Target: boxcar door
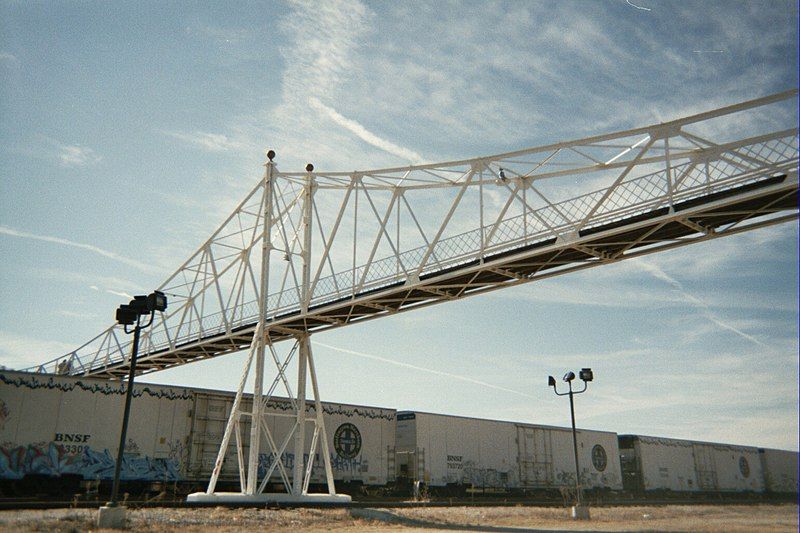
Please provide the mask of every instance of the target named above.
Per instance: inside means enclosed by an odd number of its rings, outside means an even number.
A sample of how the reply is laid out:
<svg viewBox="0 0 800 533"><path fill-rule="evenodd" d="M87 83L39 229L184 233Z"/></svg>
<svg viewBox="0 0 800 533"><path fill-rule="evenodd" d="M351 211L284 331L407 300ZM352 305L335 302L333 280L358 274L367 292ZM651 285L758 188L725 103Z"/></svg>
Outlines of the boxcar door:
<svg viewBox="0 0 800 533"><path fill-rule="evenodd" d="M546 429L521 426L517 426L518 457L521 487L544 487L552 485L553 477L551 431Z"/></svg>
<svg viewBox="0 0 800 533"><path fill-rule="evenodd" d="M693 452L695 467L699 488L703 491L712 491L717 490L718 486L716 467L711 447L703 444L693 444Z"/></svg>

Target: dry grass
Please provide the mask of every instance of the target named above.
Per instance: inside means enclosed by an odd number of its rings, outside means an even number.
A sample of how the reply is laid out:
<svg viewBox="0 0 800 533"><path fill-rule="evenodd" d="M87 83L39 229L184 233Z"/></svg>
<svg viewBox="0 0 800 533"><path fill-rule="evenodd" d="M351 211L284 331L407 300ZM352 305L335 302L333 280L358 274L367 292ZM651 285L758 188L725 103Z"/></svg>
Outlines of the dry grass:
<svg viewBox="0 0 800 533"><path fill-rule="evenodd" d="M141 509L129 511L129 529L139 532L175 532L185 533L207 531L222 533L255 529L267 529L271 531L322 531L326 530L365 531L433 531L437 530L507 532L523 530L556 531L672 531L725 532L798 531L798 506L794 504L772 505L630 507L593 508L591 522L577 522L569 520L565 509L525 507L470 507L385 509L371 512L382 519L363 518L363 511L355 517L345 510L293 509L284 510L215 508L199 509ZM96 510L82 509L41 511L0 511L0 531L49 531L66 532L95 530Z"/></svg>
<svg viewBox="0 0 800 533"><path fill-rule="evenodd" d="M568 519L568 513L566 509L521 507L505 508L498 507L490 508L466 507L462 508L401 509L391 511L396 515L413 520L415 525L433 528L439 527L468 529L489 528L518 528L548 530L601 531L670 531L727 532L784 531L796 533L798 529L798 505L702 506L624 507L592 508L591 513L592 520L588 522L577 522Z"/></svg>

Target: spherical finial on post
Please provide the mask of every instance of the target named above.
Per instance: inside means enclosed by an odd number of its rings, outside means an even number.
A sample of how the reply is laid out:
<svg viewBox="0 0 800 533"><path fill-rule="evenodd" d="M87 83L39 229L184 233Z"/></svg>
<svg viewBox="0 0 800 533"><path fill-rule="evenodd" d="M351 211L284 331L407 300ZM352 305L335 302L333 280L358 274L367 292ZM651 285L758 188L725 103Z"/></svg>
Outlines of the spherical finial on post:
<svg viewBox="0 0 800 533"><path fill-rule="evenodd" d="M275 151L270 149L267 153L267 158L271 163L276 155Z"/></svg>
<svg viewBox="0 0 800 533"><path fill-rule="evenodd" d="M309 172L313 172L314 168L313 164L309 163L308 163L305 168L306 171Z"/></svg>

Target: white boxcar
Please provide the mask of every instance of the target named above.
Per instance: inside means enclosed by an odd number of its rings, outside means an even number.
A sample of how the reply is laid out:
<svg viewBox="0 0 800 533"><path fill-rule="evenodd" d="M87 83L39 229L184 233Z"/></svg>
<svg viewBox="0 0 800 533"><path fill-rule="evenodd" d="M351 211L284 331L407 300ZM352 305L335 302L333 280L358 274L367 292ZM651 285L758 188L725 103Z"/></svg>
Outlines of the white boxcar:
<svg viewBox="0 0 800 533"><path fill-rule="evenodd" d="M112 479L114 471L124 402L123 386L118 381L4 371L0 372L0 479L20 479L28 475L60 476L72 473L85 479ZM122 480L191 481L198 489L208 481L217 455L234 397L234 393L137 383L134 390L125 457L121 475ZM393 479L395 410L343 404L322 403L334 478L338 481L362 483L366 485L384 485ZM268 403L268 426L278 445L295 422L289 415L290 400L278 398ZM239 475L235 445L228 448L221 480L236 483ZM263 475L274 459L266 440L262 439L259 470ZM294 450L291 440L281 458L291 480ZM249 440L249 421L244 418L240 428L246 458ZM313 482L325 481L322 462L318 461L312 477ZM306 455L310 451L313 423L306 425ZM308 417L314 414L314 402L307 402ZM247 395L242 401L248 410L251 398ZM271 480L281 480L277 470Z"/></svg>
<svg viewBox="0 0 800 533"><path fill-rule="evenodd" d="M798 452L782 450L760 448L759 452L761 459L761 463L764 474L766 491L774 493L794 494L798 494Z"/></svg>
<svg viewBox="0 0 800 533"><path fill-rule="evenodd" d="M652 491L726 492L764 492L764 481L758 449L754 447L634 435L620 435L620 446L623 464L623 473L626 479L626 489Z"/></svg>
<svg viewBox="0 0 800 533"><path fill-rule="evenodd" d="M328 444L334 479L339 482L357 482L367 485L384 485L393 480L394 470L394 428L396 411L392 409L322 402L323 417L328 437ZM193 421L189 474L192 479L209 479L234 399L234 393L215 391L197 390ZM291 404L286 398L274 398L267 405L267 425L278 447L295 422L294 415L290 414ZM221 475L222 480L237 481L239 476L234 439L231 439ZM275 458L266 439L262 437L259 453L259 476L265 475ZM294 462L294 443L292 439L280 457L290 480ZM318 444L312 483L322 483L325 479L321 446ZM241 427L244 455L248 455L250 430L249 417L243 417ZM314 424L306 423L305 460L310 449ZM251 395L242 399L243 410L249 411L252 403ZM307 402L307 417L312 419L315 412L313 402ZM281 478L277 467L271 477L271 482L279 482Z"/></svg>
<svg viewBox="0 0 800 533"><path fill-rule="evenodd" d="M575 477L574 456L571 429L417 412L398 412L397 417L396 456L398 476L425 481L431 486L463 485L478 488L517 489L536 489L557 488L573 485ZM586 488L622 489L622 484L616 434L598 431L578 430L577 437L582 482Z"/></svg>
<svg viewBox="0 0 800 533"><path fill-rule="evenodd" d="M28 475L62 476L68 474L91 480L113 478L119 439L124 401L124 390L120 383L103 380L16 372L2 370L0 374L0 479L20 479ZM174 481L182 479L187 457L193 395L189 389L142 384L135 386L126 447L126 457L121 470L121 479L126 480Z"/></svg>

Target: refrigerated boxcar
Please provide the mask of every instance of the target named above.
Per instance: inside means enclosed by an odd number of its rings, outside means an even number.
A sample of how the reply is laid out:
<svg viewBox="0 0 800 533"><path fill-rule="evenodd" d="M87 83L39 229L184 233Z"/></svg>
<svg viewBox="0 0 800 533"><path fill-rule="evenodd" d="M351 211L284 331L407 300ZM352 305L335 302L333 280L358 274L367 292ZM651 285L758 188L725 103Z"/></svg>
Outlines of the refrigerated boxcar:
<svg viewBox="0 0 800 533"><path fill-rule="evenodd" d="M759 452L765 483L765 490L770 493L787 495L798 493L798 452L764 448L760 448Z"/></svg>
<svg viewBox="0 0 800 533"><path fill-rule="evenodd" d="M61 491L73 489L76 481L113 479L124 401L124 387L119 381L25 373L1 370L0 375L0 478L6 497L22 491L41 491L42 485ZM135 386L121 479L130 482L168 482L186 485L187 490L196 490L208 483L234 398L234 393L139 383ZM322 404L334 477L337 482L364 485L386 485L394 476L393 458L395 410L326 402ZM267 406L267 426L279 440L295 421L286 415L291 407L288 399L275 398ZM228 447L220 486L234 489L239 476L234 445ZM275 459L263 438L259 456L259 469L262 476ZM291 442L281 459L291 477L294 454ZM249 424L244 416L241 434L246 455L249 441ZM321 460L313 471L312 484L325 480ZM313 424L307 424L306 454L310 449ZM308 417L314 414L314 402L307 402ZM242 400L245 410L252 402L248 395ZM271 479L276 482L281 479L276 471ZM54 478L63 483L51 483Z"/></svg>
<svg viewBox="0 0 800 533"><path fill-rule="evenodd" d="M764 492L764 477L758 449L754 447L635 435L619 435L619 444L625 488L632 492L651 492L660 491L683 492L750 492L757 493Z"/></svg>
<svg viewBox="0 0 800 533"><path fill-rule="evenodd" d="M422 481L431 487L515 490L556 489L573 486L575 478L574 455L571 429L419 412L397 412L396 457L398 477ZM617 439L615 433L578 429L577 434L582 486L589 489L622 489Z"/></svg>

